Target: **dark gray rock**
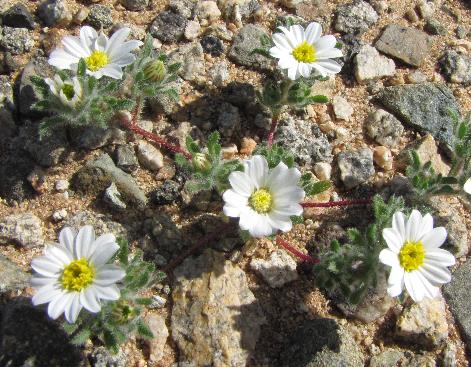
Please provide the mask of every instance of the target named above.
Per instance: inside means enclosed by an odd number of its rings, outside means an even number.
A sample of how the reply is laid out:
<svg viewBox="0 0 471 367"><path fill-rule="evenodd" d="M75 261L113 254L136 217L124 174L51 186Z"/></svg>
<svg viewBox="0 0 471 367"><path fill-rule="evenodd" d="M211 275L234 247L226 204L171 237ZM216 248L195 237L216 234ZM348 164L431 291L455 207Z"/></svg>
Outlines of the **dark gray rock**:
<svg viewBox="0 0 471 367"><path fill-rule="evenodd" d="M180 193L180 189L181 185L176 182L172 180L166 180L162 185L155 190L151 192L150 197L150 201L158 205L164 205L174 203L179 199Z"/></svg>
<svg viewBox="0 0 471 367"><path fill-rule="evenodd" d="M114 153L114 157L115 161L117 167L128 173L132 173L138 169L139 165L135 152L134 148L128 145L121 145L116 148Z"/></svg>
<svg viewBox="0 0 471 367"><path fill-rule="evenodd" d="M282 352L280 358L280 366L292 367L364 367L365 359L360 347L357 344L350 333L333 319L325 318L320 318L307 321L299 329L295 331Z"/></svg>
<svg viewBox="0 0 471 367"><path fill-rule="evenodd" d="M451 282L445 285L443 289L443 294L454 317L454 319L460 328L462 332L461 334L469 351L471 348L471 304L469 301L471 298L471 289L469 285L471 281L471 260L468 260L453 272Z"/></svg>
<svg viewBox="0 0 471 367"><path fill-rule="evenodd" d="M203 48L203 51L213 56L220 56L224 51L224 46L221 40L218 38L214 36L210 35L207 35L202 38L200 42Z"/></svg>
<svg viewBox="0 0 471 367"><path fill-rule="evenodd" d="M421 133L430 133L440 144L444 148L446 152L450 152L450 148L453 136L453 121L448 112L459 113L459 106L452 93L445 85L437 83L426 83L422 84L415 84L386 87L378 94L377 98L384 107L401 121Z"/></svg>
<svg viewBox="0 0 471 367"><path fill-rule="evenodd" d="M29 286L29 275L19 268L18 266L2 255L0 255L0 267L2 270L0 273L0 294L8 292L21 290Z"/></svg>
<svg viewBox="0 0 471 367"><path fill-rule="evenodd" d="M38 15L45 25L49 27L64 27L70 24L71 20L72 22L73 15L66 1L62 0L47 0L40 4L37 13Z"/></svg>
<svg viewBox="0 0 471 367"><path fill-rule="evenodd" d="M375 44L375 47L380 51L388 55L398 59L407 64L412 66L419 67L429 52L432 44L431 38L425 33L415 28L404 27L394 24L392 24L387 26L380 37Z"/></svg>
<svg viewBox="0 0 471 367"><path fill-rule="evenodd" d="M75 190L82 192L87 192L95 194L102 192L114 182L126 201L142 206L146 206L147 199L144 193L139 187L133 177L115 166L114 162L108 154L103 154L93 161L88 161L83 168L76 172L73 179L73 183Z"/></svg>
<svg viewBox="0 0 471 367"><path fill-rule="evenodd" d="M149 31L151 35L157 38L163 42L172 43L179 41L183 36L185 28L187 23L187 19L183 16L178 13L170 11L163 11L158 15L150 26Z"/></svg>
<svg viewBox="0 0 471 367"><path fill-rule="evenodd" d="M92 26L98 29L111 27L113 25L112 12L111 8L107 6L99 4L95 4L91 6L90 5L88 17L86 18L86 22Z"/></svg>
<svg viewBox="0 0 471 367"><path fill-rule="evenodd" d="M93 349L93 350L89 355L89 359L92 367L126 367L127 363L127 359L125 353L121 351L116 354L113 354L104 347L98 347Z"/></svg>
<svg viewBox="0 0 471 367"><path fill-rule="evenodd" d="M4 26L3 29L3 34L0 38L0 45L5 51L9 52L14 55L18 55L27 52L31 51L34 45L34 41L31 35L29 30L25 28L15 28Z"/></svg>
<svg viewBox="0 0 471 367"><path fill-rule="evenodd" d="M0 332L0 348L1 352L0 359L0 365L5 366L39 367L48 366L60 366L83 367L87 365L79 349L68 342L69 338L58 322L53 321L49 318L45 309L33 306L30 300L22 297L14 300L4 306L1 311L2 318Z"/></svg>
<svg viewBox="0 0 471 367"><path fill-rule="evenodd" d="M22 150L15 149L15 147L11 147L10 149L5 149L0 155L0 196L7 201L10 205L21 202L32 197L34 193L33 189L26 179L26 178L34 168L35 164L28 154Z"/></svg>
<svg viewBox="0 0 471 367"><path fill-rule="evenodd" d="M126 132L116 127L104 128L91 125L92 126L76 127L69 127L69 131L71 140L71 144L80 149L93 150L112 144L126 144Z"/></svg>
<svg viewBox="0 0 471 367"><path fill-rule="evenodd" d="M470 27L466 27L462 25L458 25L456 29L456 35L459 39L463 39L470 38L471 36L471 29Z"/></svg>
<svg viewBox="0 0 471 367"><path fill-rule="evenodd" d="M27 7L20 3L17 3L4 12L2 16L3 25L6 26L18 28L26 28L33 29L36 25L32 15L29 11Z"/></svg>
<svg viewBox="0 0 471 367"><path fill-rule="evenodd" d="M4 244L11 244L13 243L23 247L29 248L36 247L43 245L44 241L41 219L30 213L11 215L0 219L0 242Z"/></svg>
<svg viewBox="0 0 471 367"><path fill-rule="evenodd" d="M439 61L439 65L442 73L446 76L447 80L454 83L460 83L468 85L471 84L471 55L463 54L458 52L454 50L447 50L444 54Z"/></svg>
<svg viewBox="0 0 471 367"><path fill-rule="evenodd" d="M195 6L197 2L197 0L170 0L169 5L169 9L187 19L191 19L193 17Z"/></svg>
<svg viewBox="0 0 471 367"><path fill-rule="evenodd" d="M248 20L253 14L256 11L260 8L260 3L256 0L239 0L235 1L230 1L218 2L218 7L219 5L223 18L227 21L233 22L238 20L236 18L237 11L235 11L235 5L239 6L238 7L238 12L242 20Z"/></svg>
<svg viewBox="0 0 471 367"><path fill-rule="evenodd" d="M429 33L433 35L446 35L447 33L446 27L438 20L432 18L428 18L430 19L427 19L425 24L424 26L424 30Z"/></svg>
<svg viewBox="0 0 471 367"><path fill-rule="evenodd" d="M251 52L254 50L262 47L261 42L261 38L267 35L264 29L258 26L252 24L248 24L243 27L235 37L229 53L229 58L233 60L235 63L252 68L262 70L269 69L271 64L270 59L262 55Z"/></svg>
<svg viewBox="0 0 471 367"><path fill-rule="evenodd" d="M198 210L203 211L207 210L211 200L212 194L212 190L202 190L195 193L190 187L190 183L186 182L181 193L182 198L182 202L187 206L194 209Z"/></svg>
<svg viewBox="0 0 471 367"><path fill-rule="evenodd" d="M348 151L340 153L337 158L340 171L340 177L346 188L351 189L359 185L368 181L375 173L373 161L373 153L369 148L365 148L358 151Z"/></svg>
<svg viewBox="0 0 471 367"><path fill-rule="evenodd" d="M359 34L363 33L378 21L378 15L372 6L366 2L361 0L339 6L337 12L337 17L335 25L335 30L346 33L350 33Z"/></svg>
<svg viewBox="0 0 471 367"><path fill-rule="evenodd" d="M317 124L313 124L308 121L298 119L296 120L289 116L287 119L283 120L279 124L275 142L294 153L297 158L299 164L304 164L313 165L318 162L332 162L332 148L326 136L320 130Z"/></svg>
<svg viewBox="0 0 471 367"><path fill-rule="evenodd" d="M127 10L136 11L140 11L145 9L149 4L149 0L120 0L120 2Z"/></svg>
<svg viewBox="0 0 471 367"><path fill-rule="evenodd" d="M218 128L222 136L227 137L231 137L236 130L240 129L240 116L239 109L231 104L223 102L220 106L220 110L218 118L217 123Z"/></svg>

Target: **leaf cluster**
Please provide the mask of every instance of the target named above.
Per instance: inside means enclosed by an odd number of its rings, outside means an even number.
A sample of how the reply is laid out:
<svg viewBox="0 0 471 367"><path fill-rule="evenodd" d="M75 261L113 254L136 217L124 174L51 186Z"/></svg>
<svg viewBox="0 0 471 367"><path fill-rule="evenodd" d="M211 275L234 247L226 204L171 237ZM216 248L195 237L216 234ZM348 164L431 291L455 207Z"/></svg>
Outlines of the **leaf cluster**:
<svg viewBox="0 0 471 367"><path fill-rule="evenodd" d="M356 228L347 230L348 243L341 244L336 240L332 242L330 248L321 257L320 263L314 266L316 281L320 287L328 290L332 293L340 293L347 302L354 305L362 301L368 289L376 285L379 268L379 253L386 245L382 235L383 229L391 225L392 217L394 213L402 209L404 205L402 198L392 197L385 203L379 195L373 197L372 206L375 221L362 231Z"/></svg>

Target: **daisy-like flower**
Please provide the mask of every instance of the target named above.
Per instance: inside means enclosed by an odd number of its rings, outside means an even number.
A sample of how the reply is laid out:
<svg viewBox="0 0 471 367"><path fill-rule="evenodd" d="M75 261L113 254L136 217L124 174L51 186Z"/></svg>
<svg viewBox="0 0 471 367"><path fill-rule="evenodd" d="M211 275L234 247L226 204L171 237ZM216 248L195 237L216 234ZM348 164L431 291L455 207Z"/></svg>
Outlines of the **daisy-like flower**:
<svg viewBox="0 0 471 367"><path fill-rule="evenodd" d="M282 69L287 69L288 76L291 80L295 80L301 76L306 77L310 76L312 69L314 69L323 77L339 73L341 69L341 65L330 59L344 56L341 51L335 47L337 42L335 37L332 35L321 36L322 30L320 23L313 22L308 25L306 29L299 25L293 25L288 28L284 27L278 27L283 32L273 34L272 38L275 45L268 51L272 57L279 59L278 66Z"/></svg>
<svg viewBox="0 0 471 367"><path fill-rule="evenodd" d="M469 194L471 194L471 178L469 178L465 183L463 187L464 191Z"/></svg>
<svg viewBox="0 0 471 367"><path fill-rule="evenodd" d="M248 230L253 237L260 237L272 235L278 230L289 231L292 227L291 216L301 214L303 210L299 203L304 198L305 193L299 185L301 174L297 168L289 168L281 161L274 169L269 170L267 161L264 156L256 155L244 163L244 172L234 171L228 176L231 188L224 192L223 197L225 204L223 210L228 217L240 217L239 224L243 230Z"/></svg>
<svg viewBox="0 0 471 367"><path fill-rule="evenodd" d="M422 217L419 211L413 210L408 220L401 211L394 214L392 222L392 228L383 229L383 237L389 247L381 251L379 258L382 263L392 267L388 280L388 294L393 297L400 295L405 287L413 300L417 302L425 298L435 298L439 293L439 286L451 280L451 275L447 267L456 263L453 255L439 247L446 241L447 233L444 227L433 228L433 218L429 213Z"/></svg>
<svg viewBox="0 0 471 367"><path fill-rule="evenodd" d="M82 88L78 79L74 77L70 80L63 81L59 75L55 75L53 79L45 78L45 81L48 85L52 93L59 98L62 103L67 106L74 108L80 102L82 95Z"/></svg>
<svg viewBox="0 0 471 367"><path fill-rule="evenodd" d="M114 234L105 234L95 239L93 227L84 225L77 233L69 227L64 228L59 235L60 244L49 246L44 250L44 256L33 259L32 266L36 273L32 278L31 285L38 291L33 297L33 304L38 305L48 303L48 314L53 319L57 319L63 312L68 322L75 323L82 307L93 313L99 312L101 308L100 300L116 300L120 298L120 291L116 285L125 275L124 270L119 266L107 263L119 249Z"/></svg>
<svg viewBox="0 0 471 367"><path fill-rule="evenodd" d="M124 27L117 31L109 38L101 32L99 34L91 27L85 26L80 29L80 37L71 36L67 36L62 39L63 48L57 49L52 52L49 58L49 64L61 69L76 70L80 59L84 58L87 69L87 74L91 75L98 79L103 76L107 76L116 79L121 79L123 74L122 67L132 64L137 58L130 52L142 45L142 42L137 40L125 41L130 32L130 28Z"/></svg>

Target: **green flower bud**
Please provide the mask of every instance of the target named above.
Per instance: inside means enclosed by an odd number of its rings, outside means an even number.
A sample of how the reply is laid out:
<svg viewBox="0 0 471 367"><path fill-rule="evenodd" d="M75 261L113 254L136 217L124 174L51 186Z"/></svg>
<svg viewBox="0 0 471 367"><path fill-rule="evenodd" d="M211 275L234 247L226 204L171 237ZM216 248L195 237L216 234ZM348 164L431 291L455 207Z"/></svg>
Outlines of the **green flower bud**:
<svg viewBox="0 0 471 367"><path fill-rule="evenodd" d="M192 161L195 168L198 170L205 172L209 171L211 169L212 165L207 154L201 153L195 153L193 157Z"/></svg>
<svg viewBox="0 0 471 367"><path fill-rule="evenodd" d="M159 82L163 80L165 78L166 74L167 71L164 63L160 60L153 60L146 64L143 70L146 77L146 78L151 80L155 82Z"/></svg>
<svg viewBox="0 0 471 367"><path fill-rule="evenodd" d="M117 322L119 324L126 324L137 316L137 314L136 310L129 301L123 300L119 300L115 305L112 311L112 316L113 320Z"/></svg>

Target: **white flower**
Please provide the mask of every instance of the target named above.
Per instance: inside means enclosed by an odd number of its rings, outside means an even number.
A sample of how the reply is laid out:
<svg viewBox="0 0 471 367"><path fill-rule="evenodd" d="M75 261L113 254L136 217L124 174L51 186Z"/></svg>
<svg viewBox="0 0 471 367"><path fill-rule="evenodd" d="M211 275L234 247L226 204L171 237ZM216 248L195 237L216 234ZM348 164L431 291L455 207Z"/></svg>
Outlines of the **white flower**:
<svg viewBox="0 0 471 367"><path fill-rule="evenodd" d="M258 237L273 235L277 230L288 231L292 228L291 216L301 214L303 210L299 203L305 196L303 189L299 187L300 171L295 168L289 168L282 162L270 171L265 157L257 155L244 162L244 172L234 171L228 176L232 188L224 192L223 197L225 204L223 210L228 217L241 217L239 222L241 229L249 231L252 236Z"/></svg>
<svg viewBox="0 0 471 367"><path fill-rule="evenodd" d="M300 76L309 77L313 68L321 75L326 76L340 73L341 67L337 62L329 59L343 56L341 50L335 48L337 41L333 35L321 36L322 30L320 24L313 22L307 26L305 31L301 25L293 25L288 28L284 27L278 27L284 33L276 33L271 37L276 45L269 50L271 56L279 59L278 66L282 69L287 69L288 76L291 80L295 80Z"/></svg>
<svg viewBox="0 0 471 367"><path fill-rule="evenodd" d="M135 56L130 52L143 44L141 41L133 40L124 42L131 30L125 26L117 31L109 38L101 32L99 34L91 27L85 26L80 29L80 37L71 36L67 36L62 39L63 48L54 50L49 57L49 64L61 69L76 70L80 59L84 58L87 68L87 73L99 79L103 76L106 76L117 79L122 79L122 67L132 64L135 60Z"/></svg>
<svg viewBox="0 0 471 367"><path fill-rule="evenodd" d="M52 93L59 98L62 103L67 106L73 108L80 102L82 95L82 88L79 81L78 81L77 77L74 77L70 80L63 81L59 75L55 75L54 78L55 79L45 78L45 81L48 85Z"/></svg>
<svg viewBox="0 0 471 367"><path fill-rule="evenodd" d="M433 217L429 214L422 216L417 210L413 210L408 220L402 212L395 213L392 222L392 228L383 229L383 237L389 248L381 251L379 258L382 263L392 267L388 282L388 294L393 297L397 296L402 293L404 286L414 301L418 302L425 298L435 298L439 293L438 286L451 281L451 275L447 267L456 263L453 255L447 251L439 248L446 239L447 233L444 227L433 228Z"/></svg>
<svg viewBox="0 0 471 367"><path fill-rule="evenodd" d="M469 178L465 183L463 187L464 191L469 194L471 194L471 178Z"/></svg>
<svg viewBox="0 0 471 367"><path fill-rule="evenodd" d="M33 259L32 266L36 273L32 278L31 284L37 291L33 298L33 304L38 305L48 303L48 314L54 320L64 313L67 321L71 323L75 322L82 307L93 313L99 312L101 308L100 300L116 300L120 298L120 291L115 283L119 281L125 276L125 272L119 266L107 263L119 248L113 234L105 234L95 239L93 227L85 226L79 230L78 234L72 229L68 227L63 229L59 235L59 244L46 247L43 256Z"/></svg>

